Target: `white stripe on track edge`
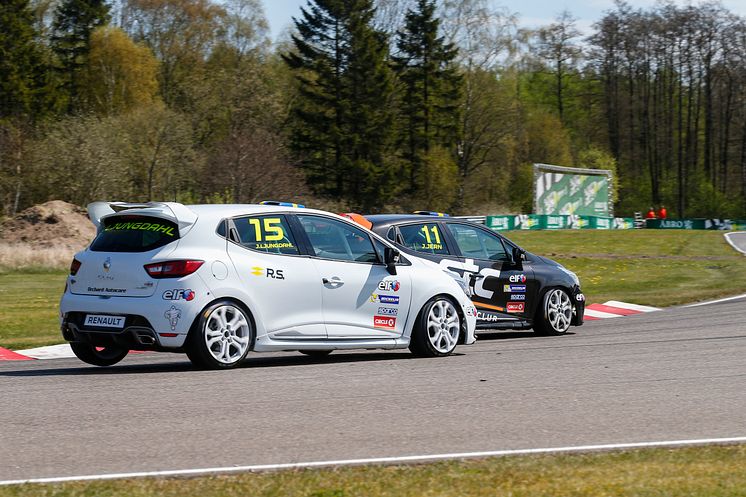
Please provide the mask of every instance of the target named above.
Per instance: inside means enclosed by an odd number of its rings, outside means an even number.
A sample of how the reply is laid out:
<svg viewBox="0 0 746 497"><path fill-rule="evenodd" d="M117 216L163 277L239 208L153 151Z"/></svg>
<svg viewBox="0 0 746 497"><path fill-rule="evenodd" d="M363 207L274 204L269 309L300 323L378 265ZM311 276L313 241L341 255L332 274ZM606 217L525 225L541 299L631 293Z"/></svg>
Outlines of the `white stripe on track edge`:
<svg viewBox="0 0 746 497"><path fill-rule="evenodd" d="M56 483L150 477L166 477L195 476L222 473L251 472L363 465L368 464L380 464L411 463L476 458L522 455L583 452L646 448L680 447L719 444L730 444L746 442L746 436L737 437L624 443L544 448L504 450L460 453L355 459L276 464L238 466L192 469L139 472L29 479L0 481L0 486L40 483Z"/></svg>
<svg viewBox="0 0 746 497"><path fill-rule="evenodd" d="M740 253L744 255L746 255L746 251L737 246L730 238L731 235L738 234L742 234L746 235L746 232L740 231L738 232L733 232L725 233L724 236L728 244L733 248Z"/></svg>
<svg viewBox="0 0 746 497"><path fill-rule="evenodd" d="M652 312L661 310L660 308L628 303L612 300L604 303L603 305L625 309L643 312Z"/></svg>
<svg viewBox="0 0 746 497"><path fill-rule="evenodd" d="M589 308L586 307L584 311L584 315L592 317L601 319L614 318L619 318L624 316L620 314L614 314Z"/></svg>
<svg viewBox="0 0 746 497"><path fill-rule="evenodd" d="M695 307L713 304L730 301L740 299L746 298L746 294L739 295L716 300L697 303L684 306L688 308L691 307Z"/></svg>

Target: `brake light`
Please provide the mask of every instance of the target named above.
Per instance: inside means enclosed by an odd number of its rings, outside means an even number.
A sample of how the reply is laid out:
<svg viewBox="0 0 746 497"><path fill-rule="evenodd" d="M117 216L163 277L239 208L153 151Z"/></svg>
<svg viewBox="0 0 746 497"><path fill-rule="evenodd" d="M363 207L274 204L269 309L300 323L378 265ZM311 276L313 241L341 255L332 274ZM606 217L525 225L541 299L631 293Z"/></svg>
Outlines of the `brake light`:
<svg viewBox="0 0 746 497"><path fill-rule="evenodd" d="M71 263L70 268L70 275L75 276L77 273L82 264L81 262L74 258Z"/></svg>
<svg viewBox="0 0 746 497"><path fill-rule="evenodd" d="M144 268L150 277L157 279L162 278L182 277L193 273L203 265L204 261L200 260L174 260L149 264L145 265Z"/></svg>

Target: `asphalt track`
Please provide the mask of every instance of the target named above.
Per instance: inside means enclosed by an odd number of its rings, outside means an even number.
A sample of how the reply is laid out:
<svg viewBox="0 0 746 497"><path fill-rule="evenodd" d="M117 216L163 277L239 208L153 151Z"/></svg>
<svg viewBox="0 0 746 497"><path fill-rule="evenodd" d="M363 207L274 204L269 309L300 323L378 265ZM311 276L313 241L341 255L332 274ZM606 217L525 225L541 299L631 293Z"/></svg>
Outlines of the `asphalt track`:
<svg viewBox="0 0 746 497"><path fill-rule="evenodd" d="M113 369L86 367L74 359L0 363L0 480L6 480L211 467L587 445L746 436L746 298L693 308L677 308L641 315L591 322L564 337L537 338L523 332L482 335L477 345L460 347L454 356L442 359L412 359L406 351L338 353L319 361L294 353L252 355L241 369L216 372L194 371L182 355L146 354L131 356Z"/></svg>

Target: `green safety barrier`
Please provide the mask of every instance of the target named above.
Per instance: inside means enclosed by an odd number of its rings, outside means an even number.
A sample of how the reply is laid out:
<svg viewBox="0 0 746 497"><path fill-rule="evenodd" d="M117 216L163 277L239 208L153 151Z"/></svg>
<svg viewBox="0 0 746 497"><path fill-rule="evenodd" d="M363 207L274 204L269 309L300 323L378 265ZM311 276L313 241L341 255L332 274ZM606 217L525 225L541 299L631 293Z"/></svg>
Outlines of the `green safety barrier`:
<svg viewBox="0 0 746 497"><path fill-rule="evenodd" d="M554 215L541 215L531 214L529 215L518 215L486 216L485 226L497 231L508 230L547 230L570 229L634 229L634 218L618 218L598 216Z"/></svg>

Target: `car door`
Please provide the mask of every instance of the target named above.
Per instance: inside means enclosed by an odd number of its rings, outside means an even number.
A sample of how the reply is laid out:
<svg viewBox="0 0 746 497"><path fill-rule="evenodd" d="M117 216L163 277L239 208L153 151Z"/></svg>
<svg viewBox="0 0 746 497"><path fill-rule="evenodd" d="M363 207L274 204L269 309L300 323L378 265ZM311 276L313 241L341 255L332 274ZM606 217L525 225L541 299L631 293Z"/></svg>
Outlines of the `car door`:
<svg viewBox="0 0 746 497"><path fill-rule="evenodd" d="M322 285L321 293L327 334L330 339L351 339L394 338L402 335L408 315L411 298L411 278L408 266L398 266L396 275L390 275L382 260L382 250L375 247L373 238L365 231L349 223L333 218L312 214L297 214L297 218L307 238ZM383 244L376 240L382 249Z"/></svg>
<svg viewBox="0 0 746 497"><path fill-rule="evenodd" d="M493 321L502 318L528 318L532 307L530 304L537 291L537 287L532 268L524 261L518 261L514 264L510 263L512 247L504 242L501 237L485 228L454 222L447 222L447 229L462 257L478 266L479 273L473 284L472 300L480 312L478 317L480 321Z"/></svg>
<svg viewBox="0 0 746 497"><path fill-rule="evenodd" d="M307 255L302 255L286 216L281 214L269 214L239 217L229 221L229 231L226 235L230 241L227 245L228 254L233 262L245 291L250 295L259 311L269 335L272 339L326 339L326 328L323 321L321 279L315 264Z"/></svg>

